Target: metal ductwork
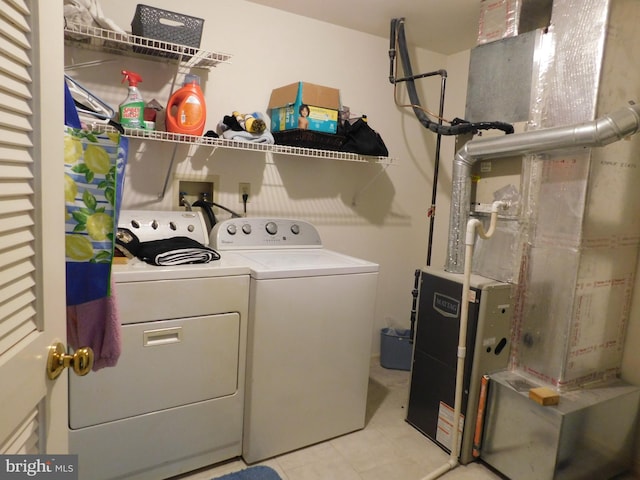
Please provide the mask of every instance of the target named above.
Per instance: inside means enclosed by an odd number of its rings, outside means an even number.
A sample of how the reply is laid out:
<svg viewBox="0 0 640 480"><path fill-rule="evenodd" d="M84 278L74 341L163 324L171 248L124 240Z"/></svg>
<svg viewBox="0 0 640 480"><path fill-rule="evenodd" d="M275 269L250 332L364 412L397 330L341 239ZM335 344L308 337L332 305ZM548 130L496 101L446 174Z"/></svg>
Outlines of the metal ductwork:
<svg viewBox="0 0 640 480"><path fill-rule="evenodd" d="M481 138L467 142L456 154L453 167L453 184L450 217L450 226L446 270L453 273L462 273L464 266L464 235L470 212L471 169L475 162L484 159L502 158L511 156L544 153L563 149L578 148L601 147L635 134L640 128L640 107L630 102L629 106L590 122L544 129L497 137Z"/></svg>

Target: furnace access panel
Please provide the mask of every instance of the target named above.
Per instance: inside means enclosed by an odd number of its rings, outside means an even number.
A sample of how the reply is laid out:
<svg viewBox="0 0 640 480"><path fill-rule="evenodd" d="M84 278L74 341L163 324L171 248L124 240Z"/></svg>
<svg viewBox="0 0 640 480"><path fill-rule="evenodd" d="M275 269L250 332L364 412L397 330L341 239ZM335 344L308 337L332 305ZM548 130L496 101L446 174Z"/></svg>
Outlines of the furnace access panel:
<svg viewBox="0 0 640 480"><path fill-rule="evenodd" d="M454 406L457 355L463 276L428 268L421 272L419 302L407 421L447 451L451 451L453 410ZM462 413L463 417L460 456L461 463L465 464L473 460L472 451L480 384L483 375L507 368L510 345L510 329L513 310L512 299L512 286L472 274L467 337Z"/></svg>

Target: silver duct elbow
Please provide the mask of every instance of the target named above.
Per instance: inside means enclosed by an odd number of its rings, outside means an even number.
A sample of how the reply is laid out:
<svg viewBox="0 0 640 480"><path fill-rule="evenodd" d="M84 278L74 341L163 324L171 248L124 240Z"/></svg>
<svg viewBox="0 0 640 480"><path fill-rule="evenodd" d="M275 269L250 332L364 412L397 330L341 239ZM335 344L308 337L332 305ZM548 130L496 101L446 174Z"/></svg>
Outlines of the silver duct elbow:
<svg viewBox="0 0 640 480"><path fill-rule="evenodd" d="M481 138L470 141L455 154L452 176L453 180L449 227L449 237L445 270L454 273L462 273L464 266L464 238L466 226L470 213L471 175L471 168L478 160L500 158L510 156L532 154L579 147L601 147L637 133L640 128L640 106L632 103L628 106L590 122L566 126L556 127L497 137Z"/></svg>

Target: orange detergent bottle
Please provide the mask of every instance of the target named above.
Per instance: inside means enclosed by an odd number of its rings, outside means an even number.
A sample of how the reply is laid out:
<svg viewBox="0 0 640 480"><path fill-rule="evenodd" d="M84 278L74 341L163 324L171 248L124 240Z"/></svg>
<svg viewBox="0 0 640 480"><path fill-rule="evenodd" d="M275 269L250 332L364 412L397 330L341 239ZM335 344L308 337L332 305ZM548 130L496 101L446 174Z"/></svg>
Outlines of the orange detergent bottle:
<svg viewBox="0 0 640 480"><path fill-rule="evenodd" d="M169 100L166 111L166 129L168 132L200 136L203 134L206 117L206 107L203 93L199 85L200 78L196 75L186 74L183 86L172 94Z"/></svg>

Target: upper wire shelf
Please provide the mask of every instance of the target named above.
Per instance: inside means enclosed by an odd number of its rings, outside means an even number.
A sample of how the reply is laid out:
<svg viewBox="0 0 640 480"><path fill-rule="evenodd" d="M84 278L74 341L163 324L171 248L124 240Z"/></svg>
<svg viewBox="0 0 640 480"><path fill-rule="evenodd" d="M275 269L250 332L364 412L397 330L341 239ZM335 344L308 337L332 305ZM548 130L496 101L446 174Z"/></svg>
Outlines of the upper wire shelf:
<svg viewBox="0 0 640 480"><path fill-rule="evenodd" d="M320 158L367 163L389 164L393 163L393 159L389 157L375 156L367 156L346 152L316 149L275 144L260 143L248 141L231 140L220 138L195 136L158 131L150 131L138 129L126 129L124 135L128 137L186 144L197 146L220 147L227 149L231 149L248 151L269 152L278 154Z"/></svg>
<svg viewBox="0 0 640 480"><path fill-rule="evenodd" d="M221 63L230 63L231 55L224 53L210 52L195 48L173 43L148 38L126 33L124 34L110 30L77 23L67 22L64 28L65 42L75 46L129 56L139 56L146 59L152 59L160 61L181 63L188 68L209 68L214 67Z"/></svg>
<svg viewBox="0 0 640 480"><path fill-rule="evenodd" d="M191 47L142 37L127 33L123 34L109 30L77 23L67 22L64 28L66 43L79 47L123 55L168 62L176 62L188 68L207 68L214 67L220 63L230 63L231 55L224 53L209 52ZM269 144L210 137L202 137L158 131L152 131L133 129L125 129L125 136L135 138L184 144L250 151L270 152L279 154L340 160L365 163L392 164L394 160L390 157L357 155L353 153L273 144ZM101 125L93 124L97 130L112 128Z"/></svg>

